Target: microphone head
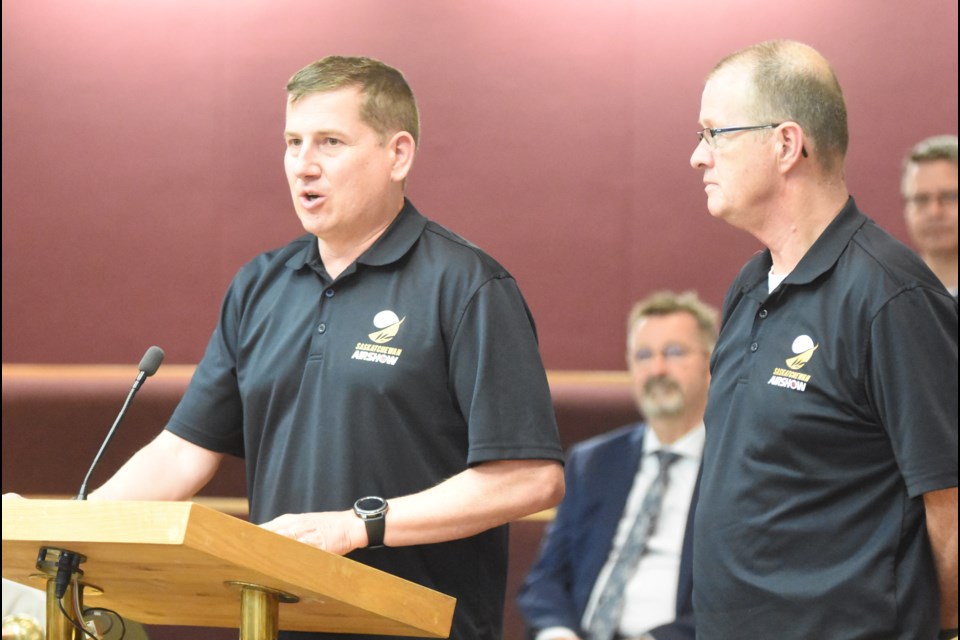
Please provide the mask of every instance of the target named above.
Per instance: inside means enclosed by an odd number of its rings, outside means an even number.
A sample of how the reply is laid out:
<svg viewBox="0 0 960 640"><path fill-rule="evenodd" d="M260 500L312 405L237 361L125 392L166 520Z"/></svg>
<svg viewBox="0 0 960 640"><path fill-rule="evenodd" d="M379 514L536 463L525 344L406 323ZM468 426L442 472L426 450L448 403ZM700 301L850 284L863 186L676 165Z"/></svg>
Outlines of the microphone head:
<svg viewBox="0 0 960 640"><path fill-rule="evenodd" d="M146 352L140 362L139 366L139 370L149 377L155 374L164 359L165 354L163 350L156 346L151 346Z"/></svg>

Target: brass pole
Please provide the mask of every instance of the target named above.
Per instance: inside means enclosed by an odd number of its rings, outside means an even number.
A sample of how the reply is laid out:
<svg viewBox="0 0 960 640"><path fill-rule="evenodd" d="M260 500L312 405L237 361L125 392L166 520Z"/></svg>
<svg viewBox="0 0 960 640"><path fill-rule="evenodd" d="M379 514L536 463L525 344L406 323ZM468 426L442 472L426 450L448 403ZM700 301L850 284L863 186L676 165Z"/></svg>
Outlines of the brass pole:
<svg viewBox="0 0 960 640"><path fill-rule="evenodd" d="M254 586L244 586L242 590L241 605L240 640L277 640L279 627L279 594L275 591L258 588Z"/></svg>
<svg viewBox="0 0 960 640"><path fill-rule="evenodd" d="M47 580L46 591L46 640L73 640L75 636L75 628L65 616L57 604L55 579L51 578ZM67 603L72 603L74 587L72 581L68 586L63 599ZM72 606L64 606L73 620ZM79 594L82 603L82 585Z"/></svg>

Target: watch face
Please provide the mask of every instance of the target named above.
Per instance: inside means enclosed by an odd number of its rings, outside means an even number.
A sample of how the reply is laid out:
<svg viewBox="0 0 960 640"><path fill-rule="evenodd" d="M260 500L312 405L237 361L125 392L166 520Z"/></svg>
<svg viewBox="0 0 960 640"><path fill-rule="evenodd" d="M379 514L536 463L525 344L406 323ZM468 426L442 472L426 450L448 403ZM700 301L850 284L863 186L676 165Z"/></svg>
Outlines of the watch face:
<svg viewBox="0 0 960 640"><path fill-rule="evenodd" d="M356 512L361 515L376 515L382 513L386 510L387 504L383 498L370 496L372 497L365 497L357 500L354 507Z"/></svg>

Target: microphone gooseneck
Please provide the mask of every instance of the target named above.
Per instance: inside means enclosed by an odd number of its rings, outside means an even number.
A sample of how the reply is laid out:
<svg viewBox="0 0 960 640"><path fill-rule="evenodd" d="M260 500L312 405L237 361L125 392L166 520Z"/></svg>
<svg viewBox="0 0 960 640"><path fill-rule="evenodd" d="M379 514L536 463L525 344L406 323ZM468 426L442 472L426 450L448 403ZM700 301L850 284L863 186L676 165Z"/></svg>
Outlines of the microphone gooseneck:
<svg viewBox="0 0 960 640"><path fill-rule="evenodd" d="M163 360L165 354L163 350L156 346L151 346L144 355L139 364L139 373L133 384L121 409L93 461L75 498L77 500L86 500L88 491L87 487L92 475L108 445L112 439L116 430L123 418L135 395L147 378L155 374Z"/></svg>

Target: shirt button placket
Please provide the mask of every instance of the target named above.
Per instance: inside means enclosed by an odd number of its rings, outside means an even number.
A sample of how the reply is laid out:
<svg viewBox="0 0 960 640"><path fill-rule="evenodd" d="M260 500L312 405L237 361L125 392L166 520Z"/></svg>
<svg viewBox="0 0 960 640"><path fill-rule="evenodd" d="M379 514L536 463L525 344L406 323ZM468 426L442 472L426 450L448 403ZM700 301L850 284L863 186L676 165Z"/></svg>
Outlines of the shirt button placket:
<svg viewBox="0 0 960 640"><path fill-rule="evenodd" d="M765 307L761 307L757 313L757 317L761 320L765 319L768 315L768 311ZM757 341L752 341L749 347L750 353L755 353L759 350L759 345ZM759 326L755 326L754 335L755 339L760 329Z"/></svg>
<svg viewBox="0 0 960 640"><path fill-rule="evenodd" d="M324 349L322 345L326 341L322 339L325 335L329 328L329 323L327 319L330 313L325 312L324 306L335 294L335 290L331 288L324 290L318 304L320 317L316 326L316 331L311 352L315 355L322 355Z"/></svg>

